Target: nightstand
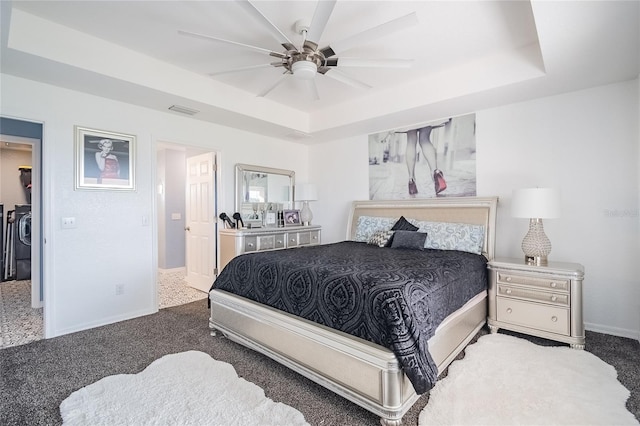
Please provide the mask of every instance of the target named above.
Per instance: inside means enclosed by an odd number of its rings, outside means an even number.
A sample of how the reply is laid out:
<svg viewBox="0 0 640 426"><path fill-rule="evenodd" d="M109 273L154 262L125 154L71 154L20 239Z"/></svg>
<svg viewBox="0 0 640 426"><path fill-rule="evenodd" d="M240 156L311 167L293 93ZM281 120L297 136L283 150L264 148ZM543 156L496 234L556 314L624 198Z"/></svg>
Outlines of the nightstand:
<svg viewBox="0 0 640 426"><path fill-rule="evenodd" d="M584 271L583 265L574 263L552 262L544 266L528 265L524 259L510 258L496 258L488 263L490 279L489 284L489 310L488 325L493 334L501 328L567 343L574 349L584 349L585 337L583 317L582 286Z"/></svg>

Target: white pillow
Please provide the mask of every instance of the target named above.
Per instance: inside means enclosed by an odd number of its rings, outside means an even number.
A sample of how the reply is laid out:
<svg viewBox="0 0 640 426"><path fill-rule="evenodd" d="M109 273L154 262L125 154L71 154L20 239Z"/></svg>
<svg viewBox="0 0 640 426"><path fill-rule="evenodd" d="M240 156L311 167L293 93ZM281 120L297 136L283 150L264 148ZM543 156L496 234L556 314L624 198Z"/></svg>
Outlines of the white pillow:
<svg viewBox="0 0 640 426"><path fill-rule="evenodd" d="M355 232L354 241L363 242L368 242L373 234L379 231L385 231L390 230L392 226L396 223L399 218L364 216L360 216L358 219Z"/></svg>
<svg viewBox="0 0 640 426"><path fill-rule="evenodd" d="M459 223L436 222L420 221L410 221L419 227L419 232L426 232L428 236L425 244L425 248L448 250L458 250L478 254L482 254L484 242L484 226Z"/></svg>

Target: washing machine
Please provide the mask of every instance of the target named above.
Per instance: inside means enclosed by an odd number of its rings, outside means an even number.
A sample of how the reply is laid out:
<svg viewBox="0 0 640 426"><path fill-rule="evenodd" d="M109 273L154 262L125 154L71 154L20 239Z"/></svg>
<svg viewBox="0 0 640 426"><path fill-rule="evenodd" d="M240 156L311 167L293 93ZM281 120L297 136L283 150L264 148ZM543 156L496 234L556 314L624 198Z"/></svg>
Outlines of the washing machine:
<svg viewBox="0 0 640 426"><path fill-rule="evenodd" d="M27 280L31 278L31 217L31 204L15 205L14 240L14 254L16 269L16 280Z"/></svg>

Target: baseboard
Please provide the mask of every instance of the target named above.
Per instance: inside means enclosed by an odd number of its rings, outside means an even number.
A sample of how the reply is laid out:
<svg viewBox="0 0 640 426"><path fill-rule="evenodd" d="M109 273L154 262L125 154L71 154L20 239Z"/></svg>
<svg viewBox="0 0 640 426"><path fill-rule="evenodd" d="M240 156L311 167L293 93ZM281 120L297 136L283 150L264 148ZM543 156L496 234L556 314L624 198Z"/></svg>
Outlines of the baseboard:
<svg viewBox="0 0 640 426"><path fill-rule="evenodd" d="M155 308L138 310L122 314L104 318L86 323L74 325L74 326L56 330L53 330L53 334L49 337L56 337L81 331L89 330L94 328L140 317L156 313L158 310L157 305Z"/></svg>
<svg viewBox="0 0 640 426"><path fill-rule="evenodd" d="M178 268L174 268L166 269L158 268L158 272L161 273L177 273L179 272L186 273L186 267L176 267Z"/></svg>
<svg viewBox="0 0 640 426"><path fill-rule="evenodd" d="M599 324L585 323L585 330L606 334L622 337L628 338L640 341L640 331L607 326Z"/></svg>

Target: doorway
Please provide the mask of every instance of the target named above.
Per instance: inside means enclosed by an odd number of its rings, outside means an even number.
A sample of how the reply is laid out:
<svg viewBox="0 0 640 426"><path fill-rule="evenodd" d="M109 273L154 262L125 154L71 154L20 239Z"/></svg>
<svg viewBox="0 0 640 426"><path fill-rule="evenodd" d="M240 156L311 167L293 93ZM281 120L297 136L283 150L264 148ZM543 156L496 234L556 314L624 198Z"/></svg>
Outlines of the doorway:
<svg viewBox="0 0 640 426"><path fill-rule="evenodd" d="M160 308L206 298L208 290L212 283L217 263L217 244L216 213L217 188L216 153L202 148L166 142L158 142L156 148L157 161L156 168L156 204L158 279L158 304Z"/></svg>
<svg viewBox="0 0 640 426"><path fill-rule="evenodd" d="M23 344L42 339L45 331L42 228L44 206L42 194L42 124L0 117L1 130L0 141L0 202L3 206L2 220L0 225L2 260L2 272L0 286L2 309L2 326L3 332L0 346L5 347Z"/></svg>

